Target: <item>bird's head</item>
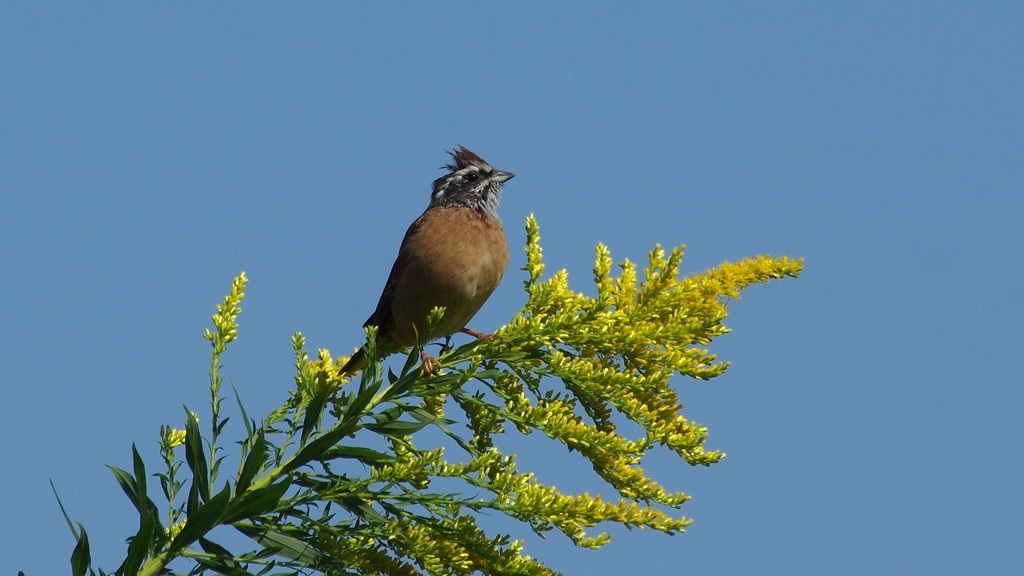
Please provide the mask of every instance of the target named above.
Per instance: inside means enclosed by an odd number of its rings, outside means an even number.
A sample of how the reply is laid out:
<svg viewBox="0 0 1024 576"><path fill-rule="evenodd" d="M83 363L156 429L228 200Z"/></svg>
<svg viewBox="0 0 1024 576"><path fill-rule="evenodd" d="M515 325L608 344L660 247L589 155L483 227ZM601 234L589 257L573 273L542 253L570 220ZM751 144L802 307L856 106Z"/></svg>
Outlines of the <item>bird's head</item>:
<svg viewBox="0 0 1024 576"><path fill-rule="evenodd" d="M499 203L503 183L512 178L514 174L495 169L474 153L460 145L457 149L450 152L453 162L443 166L450 172L434 181L430 206L465 206L487 215L495 215Z"/></svg>

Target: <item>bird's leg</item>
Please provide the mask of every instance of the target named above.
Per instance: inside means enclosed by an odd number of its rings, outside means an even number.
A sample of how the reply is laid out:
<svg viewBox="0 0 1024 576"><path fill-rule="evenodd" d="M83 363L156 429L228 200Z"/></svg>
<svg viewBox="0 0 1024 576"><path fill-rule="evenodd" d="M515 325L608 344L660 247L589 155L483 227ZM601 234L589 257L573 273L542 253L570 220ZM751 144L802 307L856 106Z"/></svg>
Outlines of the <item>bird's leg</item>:
<svg viewBox="0 0 1024 576"><path fill-rule="evenodd" d="M485 333L474 330L468 328L464 328L460 331L481 340L488 342L494 339L495 337L493 334Z"/></svg>
<svg viewBox="0 0 1024 576"><path fill-rule="evenodd" d="M423 366L424 373L429 377L433 376L435 372L440 371L442 366L437 358L427 355L422 349L420 352L421 359Z"/></svg>

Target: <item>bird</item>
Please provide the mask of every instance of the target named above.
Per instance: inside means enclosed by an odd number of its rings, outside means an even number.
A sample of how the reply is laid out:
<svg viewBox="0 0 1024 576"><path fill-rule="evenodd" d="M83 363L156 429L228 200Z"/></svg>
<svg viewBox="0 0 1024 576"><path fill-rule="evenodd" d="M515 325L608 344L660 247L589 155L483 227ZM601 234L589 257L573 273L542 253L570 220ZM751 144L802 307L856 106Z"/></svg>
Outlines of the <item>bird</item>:
<svg viewBox="0 0 1024 576"><path fill-rule="evenodd" d="M490 339L491 335L465 327L501 282L509 258L507 238L497 211L504 183L515 176L511 173L495 169L476 154L460 145L449 153L451 162L443 166L448 172L434 181L428 207L408 228L376 308L363 326L377 326L376 353L381 357L409 348L421 340L440 338L463 332L477 338ZM366 361L365 346L355 352L339 371L342 376L350 376L362 369ZM429 335L428 315L433 308L443 306L447 311ZM425 372L429 375L441 368L438 361L421 352Z"/></svg>

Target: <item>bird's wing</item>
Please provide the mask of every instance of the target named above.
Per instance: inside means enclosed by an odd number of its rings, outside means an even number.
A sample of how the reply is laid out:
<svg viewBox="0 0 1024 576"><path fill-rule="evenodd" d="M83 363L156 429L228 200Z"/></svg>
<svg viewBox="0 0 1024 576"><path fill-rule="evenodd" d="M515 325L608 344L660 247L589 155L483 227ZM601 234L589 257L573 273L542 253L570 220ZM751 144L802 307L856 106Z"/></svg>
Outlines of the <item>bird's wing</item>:
<svg viewBox="0 0 1024 576"><path fill-rule="evenodd" d="M376 308L372 315L368 318L363 327L371 326L386 327L390 319L392 311L392 301L395 288L402 273L408 265L409 257L406 246L412 237L418 232L428 213L424 213L411 224L404 237L397 257L394 263Z"/></svg>

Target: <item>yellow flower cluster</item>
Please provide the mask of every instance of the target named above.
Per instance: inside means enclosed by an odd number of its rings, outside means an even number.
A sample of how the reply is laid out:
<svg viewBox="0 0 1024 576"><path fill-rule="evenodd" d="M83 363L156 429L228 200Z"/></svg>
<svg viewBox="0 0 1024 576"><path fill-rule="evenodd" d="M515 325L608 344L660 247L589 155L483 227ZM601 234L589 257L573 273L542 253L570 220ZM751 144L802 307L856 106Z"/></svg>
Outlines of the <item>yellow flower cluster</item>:
<svg viewBox="0 0 1024 576"><path fill-rule="evenodd" d="M488 538L469 515L457 515L437 522L402 520L391 520L376 527L373 534L365 532L341 536L324 532L318 535L318 548L336 558L344 558L351 568L368 575L409 576L425 573L433 575L518 574L525 576L553 576L557 574L539 562L522 554L522 541L511 541L505 536Z"/></svg>
<svg viewBox="0 0 1024 576"><path fill-rule="evenodd" d="M161 425L160 430L160 445L162 450L166 452L176 447L184 444L186 440L186 431L172 428L173 427ZM199 417L196 413L190 411L192 417L198 421Z"/></svg>
<svg viewBox="0 0 1024 576"><path fill-rule="evenodd" d="M161 449L165 451L170 450L185 443L186 437L186 431L172 428L169 426L160 426L160 432L161 442L160 440Z"/></svg>
<svg viewBox="0 0 1024 576"><path fill-rule="evenodd" d="M639 506L633 501L621 500L616 503L604 502L601 496L584 493L578 496L568 496L561 494L556 488L540 484L532 474L500 474L494 478L495 487L509 495L506 505L499 509L529 524L537 531L545 531L554 527L570 537L577 546L592 548L603 546L610 540L610 535L602 533L592 538L587 536L585 528L594 526L601 522L611 521L641 528L650 528L670 533L683 530L692 521L685 518L674 519L654 508L647 506Z"/></svg>
<svg viewBox="0 0 1024 576"><path fill-rule="evenodd" d="M681 492L669 492L643 472L642 460L649 450L664 446L692 465L711 465L725 454L704 449L709 430L681 415L683 407L670 380L679 375L707 381L729 368L704 347L727 330L728 303L753 284L801 273L803 260L761 256L723 265L687 278L678 277L684 247L667 252L655 245L642 272L628 259L617 266L621 274L613 277L611 252L603 245L597 245L594 271L595 296L571 291L565 270L544 280L538 226L532 215L527 221L527 304L491 341L478 341L438 355L447 371L411 384L406 375L383 377L369 389L375 399L389 399L387 423L404 413L440 429L469 455L466 462L448 462L444 448L418 451L411 442L415 423L388 434L394 458L376 460L359 490L383 487L364 498L383 514L356 534L326 531L319 533L322 549L336 558L352 559L352 567L370 574L441 574L500 573L551 574L550 570L521 554L521 545L504 537L489 539L476 526L470 513L491 509L521 520L538 532L558 529L579 546L598 548L609 541L608 533L588 536L586 530L604 521L672 533L684 530L691 520L666 514L658 508L679 509L690 497ZM600 494L566 495L516 468L515 457L495 449L494 437L505 432L506 421L525 434L539 431L590 461L596 473L615 490L620 499L606 502ZM328 380L345 385L329 352L321 350L318 362L299 362L300 370L320 371ZM463 412L469 433L453 431L442 416L447 397ZM424 493L434 478L463 481L475 496L458 492ZM336 405L340 411L360 392L344 386ZM420 403L409 404L387 387L394 386ZM402 512L414 501L417 513ZM630 439L622 430L640 431Z"/></svg>
<svg viewBox="0 0 1024 576"><path fill-rule="evenodd" d="M182 530L186 524L186 520L181 520L181 521L169 526L164 529L164 533L168 536L168 540L173 540Z"/></svg>
<svg viewBox="0 0 1024 576"><path fill-rule="evenodd" d="M233 280L231 291L223 303L216 306L217 313L211 318L217 330L216 334L206 329L203 336L212 343L218 350L222 350L229 343L235 340L237 336L237 317L241 312L240 303L243 298L247 279L244 271Z"/></svg>

